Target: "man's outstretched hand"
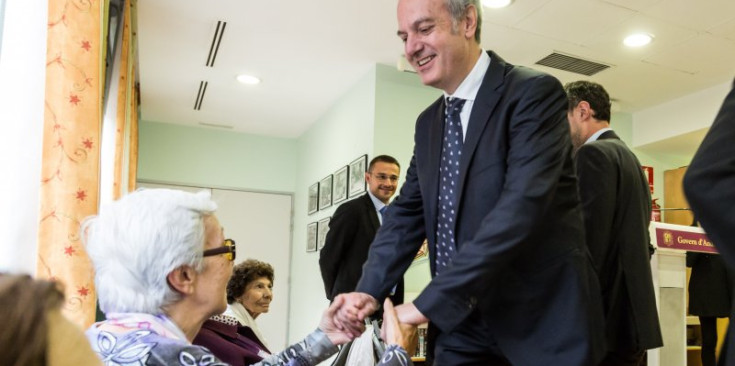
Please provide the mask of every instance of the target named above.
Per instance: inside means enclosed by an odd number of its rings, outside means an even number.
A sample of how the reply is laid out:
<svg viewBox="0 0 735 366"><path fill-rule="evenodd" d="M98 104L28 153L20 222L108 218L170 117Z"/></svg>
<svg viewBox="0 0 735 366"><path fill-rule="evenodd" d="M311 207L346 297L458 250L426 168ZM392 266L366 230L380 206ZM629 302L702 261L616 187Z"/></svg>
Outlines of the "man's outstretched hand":
<svg viewBox="0 0 735 366"><path fill-rule="evenodd" d="M334 322L339 330L353 337L358 337L364 330L364 319L376 311L378 307L377 300L367 293L352 292L352 293L341 294L336 297L334 303L341 303L335 315Z"/></svg>

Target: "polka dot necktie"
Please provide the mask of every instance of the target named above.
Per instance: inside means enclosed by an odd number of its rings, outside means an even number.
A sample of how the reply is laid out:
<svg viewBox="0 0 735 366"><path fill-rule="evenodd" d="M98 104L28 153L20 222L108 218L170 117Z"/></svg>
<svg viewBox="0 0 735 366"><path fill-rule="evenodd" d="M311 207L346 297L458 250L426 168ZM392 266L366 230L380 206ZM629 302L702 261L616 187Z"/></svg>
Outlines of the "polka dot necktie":
<svg viewBox="0 0 735 366"><path fill-rule="evenodd" d="M448 98L445 102L446 106L445 113L445 122L440 165L437 226L436 231L436 274L447 268L456 249L455 236L455 221L457 214L460 156L463 143L463 136L460 113L466 100L455 98Z"/></svg>

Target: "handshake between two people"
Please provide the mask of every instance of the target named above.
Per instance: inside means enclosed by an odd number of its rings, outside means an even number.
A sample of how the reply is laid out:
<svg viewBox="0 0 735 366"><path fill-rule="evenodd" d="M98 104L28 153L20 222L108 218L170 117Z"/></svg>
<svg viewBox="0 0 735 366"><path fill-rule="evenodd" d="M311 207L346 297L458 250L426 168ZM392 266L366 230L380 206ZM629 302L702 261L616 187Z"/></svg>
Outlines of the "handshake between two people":
<svg viewBox="0 0 735 366"><path fill-rule="evenodd" d="M333 344L338 345L346 343L361 335L365 328L365 318L374 313L378 308L377 300L366 293L353 292L338 295L330 306L324 313L320 322L319 327L327 336ZM429 321L411 302L394 307L390 299L386 297L383 310L383 324L381 330L381 337L387 345L397 345L403 348L409 355L414 353L416 344L417 326Z"/></svg>

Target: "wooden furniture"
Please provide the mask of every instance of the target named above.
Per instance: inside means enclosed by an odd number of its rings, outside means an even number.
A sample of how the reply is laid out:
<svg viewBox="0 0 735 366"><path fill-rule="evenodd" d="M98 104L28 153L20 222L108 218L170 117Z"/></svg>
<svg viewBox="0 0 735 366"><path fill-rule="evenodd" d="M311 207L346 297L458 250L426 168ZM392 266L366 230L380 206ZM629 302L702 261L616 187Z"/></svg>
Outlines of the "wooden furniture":
<svg viewBox="0 0 735 366"><path fill-rule="evenodd" d="M689 210L669 210L672 209L688 209L689 205L684 194L682 185L683 177L686 172L687 167L680 167L682 168L664 171L664 197L662 217L663 217L663 222L681 225L691 225L693 221L693 213Z"/></svg>

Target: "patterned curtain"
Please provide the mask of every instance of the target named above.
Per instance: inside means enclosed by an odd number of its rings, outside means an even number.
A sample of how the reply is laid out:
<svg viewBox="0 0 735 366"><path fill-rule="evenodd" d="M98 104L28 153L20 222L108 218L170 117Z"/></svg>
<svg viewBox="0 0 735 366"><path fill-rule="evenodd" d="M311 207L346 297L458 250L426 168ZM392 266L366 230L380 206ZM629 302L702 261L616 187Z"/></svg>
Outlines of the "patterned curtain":
<svg viewBox="0 0 735 366"><path fill-rule="evenodd" d="M93 269L81 242L79 227L84 218L97 213L100 190L100 146L104 91L107 15L110 0L49 0L49 12L42 173L37 277L57 279L65 284L67 301L64 309L65 315L84 328L88 327L95 319L96 298L93 280ZM113 194L115 199L135 187L137 167L139 94L135 78L135 0L125 2L122 42L117 51L121 55L120 79L109 82L118 84L118 95L109 96L112 102L117 103L115 155Z"/></svg>
<svg viewBox="0 0 735 366"><path fill-rule="evenodd" d="M96 299L91 264L80 240L79 226L82 219L97 212L99 189L99 155L104 75L104 25L106 2L90 0L49 0L44 128L40 201L37 277L59 279L66 287L67 302L64 308L65 315L81 326L88 327L94 320Z"/></svg>

